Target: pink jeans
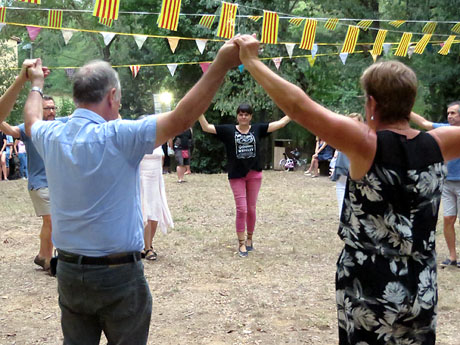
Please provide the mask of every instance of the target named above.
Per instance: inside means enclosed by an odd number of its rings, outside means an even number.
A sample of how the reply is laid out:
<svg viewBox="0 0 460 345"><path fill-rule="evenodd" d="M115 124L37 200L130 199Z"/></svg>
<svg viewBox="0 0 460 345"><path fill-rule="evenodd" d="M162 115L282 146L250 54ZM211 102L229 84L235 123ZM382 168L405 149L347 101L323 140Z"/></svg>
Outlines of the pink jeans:
<svg viewBox="0 0 460 345"><path fill-rule="evenodd" d="M255 228L256 218L256 204L258 195L262 181L262 172L255 171L251 170L244 178L232 179L229 180L234 196L236 207L236 232L244 232L246 227L248 233L253 233Z"/></svg>

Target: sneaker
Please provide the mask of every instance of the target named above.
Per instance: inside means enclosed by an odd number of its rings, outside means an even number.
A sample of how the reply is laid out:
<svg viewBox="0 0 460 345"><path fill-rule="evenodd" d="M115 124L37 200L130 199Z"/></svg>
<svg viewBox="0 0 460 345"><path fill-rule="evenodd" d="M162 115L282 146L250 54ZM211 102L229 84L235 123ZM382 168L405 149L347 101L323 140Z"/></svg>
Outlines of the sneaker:
<svg viewBox="0 0 460 345"><path fill-rule="evenodd" d="M460 265L458 266L457 261L455 260L450 260L449 258L445 260L439 265L443 268L450 266L454 266L455 268L455 266L459 267L460 267Z"/></svg>

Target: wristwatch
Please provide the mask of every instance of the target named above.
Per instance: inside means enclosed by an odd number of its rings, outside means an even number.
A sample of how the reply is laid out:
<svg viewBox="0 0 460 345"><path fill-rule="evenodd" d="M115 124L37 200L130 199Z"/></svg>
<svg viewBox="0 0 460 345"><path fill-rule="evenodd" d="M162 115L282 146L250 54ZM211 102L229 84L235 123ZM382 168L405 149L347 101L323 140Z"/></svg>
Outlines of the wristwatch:
<svg viewBox="0 0 460 345"><path fill-rule="evenodd" d="M43 99L43 92L41 88L37 86L33 86L35 87L32 87L30 91L32 91L30 92L34 91L38 92L41 96Z"/></svg>

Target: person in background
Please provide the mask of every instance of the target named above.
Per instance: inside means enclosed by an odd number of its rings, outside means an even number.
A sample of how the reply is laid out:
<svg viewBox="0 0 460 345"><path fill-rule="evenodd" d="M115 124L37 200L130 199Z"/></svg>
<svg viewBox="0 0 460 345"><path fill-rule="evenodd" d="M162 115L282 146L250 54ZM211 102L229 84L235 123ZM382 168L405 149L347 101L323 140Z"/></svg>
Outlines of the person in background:
<svg viewBox="0 0 460 345"><path fill-rule="evenodd" d="M10 170L9 164L11 157L12 159L14 140L12 136L6 133L5 134L0 151L0 158L2 171L4 178L4 180L8 180L8 178Z"/></svg>
<svg viewBox="0 0 460 345"><path fill-rule="evenodd" d="M417 77L411 69L398 61L377 62L366 69L361 77L361 84L365 93L366 124L338 115L312 100L301 88L285 80L271 70L258 58L259 43L253 36L243 35L234 39L240 50L240 58L246 69L265 90L278 106L295 121L345 154L350 159L350 170L338 233L345 244L337 263L336 292L339 344L415 344L434 345L436 341L437 299L437 273L435 243L435 233L443 182L446 175L444 161L460 158L460 128L454 126L437 128L426 133L410 128L409 121L417 90Z"/></svg>
<svg viewBox="0 0 460 345"><path fill-rule="evenodd" d="M177 168L178 183L187 182L184 180L184 176L187 170L187 166L190 167L190 145L192 141L192 132L191 127L174 138L173 142L174 146L175 156L177 164Z"/></svg>
<svg viewBox="0 0 460 345"><path fill-rule="evenodd" d="M275 131L285 126L290 120L288 116L284 116L280 120L268 123L259 123L251 124L253 109L249 104L244 103L239 105L236 111L236 115L237 125L232 124L218 125L209 124L204 115L200 116L199 122L203 131L209 133L214 134L224 143L227 156L228 179L233 193L236 207L236 231L238 242L238 253L240 257L248 257L248 251L253 251L253 234L255 229L256 219L256 206L258 195L262 181L262 171L263 163L260 150L260 142L262 138Z"/></svg>
<svg viewBox="0 0 460 345"><path fill-rule="evenodd" d="M327 144L327 142L316 136L316 143L315 152L312 157L310 166L308 170L304 174L313 178L319 177L319 162L324 161L328 161L332 159L334 154L334 150L331 146Z"/></svg>
<svg viewBox="0 0 460 345"><path fill-rule="evenodd" d="M15 145L17 151L18 157L20 164L20 175L22 179L28 179L27 158L27 154L25 145L22 140L16 138Z"/></svg>
<svg viewBox="0 0 460 345"><path fill-rule="evenodd" d="M447 162L447 176L443 186L442 200L443 208L443 232L449 253L449 257L440 263L440 267L456 267L460 268L460 261L457 260L456 243L455 223L460 214L460 159L454 159ZM447 107L447 117L448 123L434 123L413 112L411 114L411 120L420 127L429 130L445 126L460 126L460 101L451 102Z"/></svg>

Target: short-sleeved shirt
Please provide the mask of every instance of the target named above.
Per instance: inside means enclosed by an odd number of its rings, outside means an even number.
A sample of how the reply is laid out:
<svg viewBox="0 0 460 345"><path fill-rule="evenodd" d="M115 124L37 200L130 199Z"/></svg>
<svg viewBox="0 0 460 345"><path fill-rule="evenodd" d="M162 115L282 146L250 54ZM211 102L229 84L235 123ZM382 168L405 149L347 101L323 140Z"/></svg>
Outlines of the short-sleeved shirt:
<svg viewBox="0 0 460 345"><path fill-rule="evenodd" d="M235 125L215 125L217 137L223 142L226 149L227 159L228 178L230 179L241 178L246 176L250 170L262 171L263 166L260 151L260 139L268 135L268 123L257 123L252 125L251 126L249 132L245 134L238 131Z"/></svg>
<svg viewBox="0 0 460 345"><path fill-rule="evenodd" d="M34 146L30 137L26 135L25 131L25 127L24 123L18 126L20 131L20 138L26 147L27 155L28 182L28 190L37 190L43 188L47 188L48 184L43 160L39 154ZM64 123L68 121L69 117L62 117L55 120Z"/></svg>
<svg viewBox="0 0 460 345"><path fill-rule="evenodd" d="M140 251L144 247L140 192L139 164L145 154L153 152L156 138L156 119L153 115L137 121L121 120L107 121L97 114L87 109L77 108L66 124L55 121L38 121L32 127L32 141L45 162L49 188L53 231L52 238L56 248L85 256L103 256L123 252Z"/></svg>
<svg viewBox="0 0 460 345"><path fill-rule="evenodd" d="M458 159L454 159L447 162L447 169L448 173L447 174L446 180L451 181L460 181L460 158ZM450 124L446 123L433 123L433 128L437 128L446 126L450 126Z"/></svg>
<svg viewBox="0 0 460 345"><path fill-rule="evenodd" d="M174 149L179 150L186 150L190 148L191 147L192 137L192 133L191 129L187 129L187 130L175 137L173 141Z"/></svg>

